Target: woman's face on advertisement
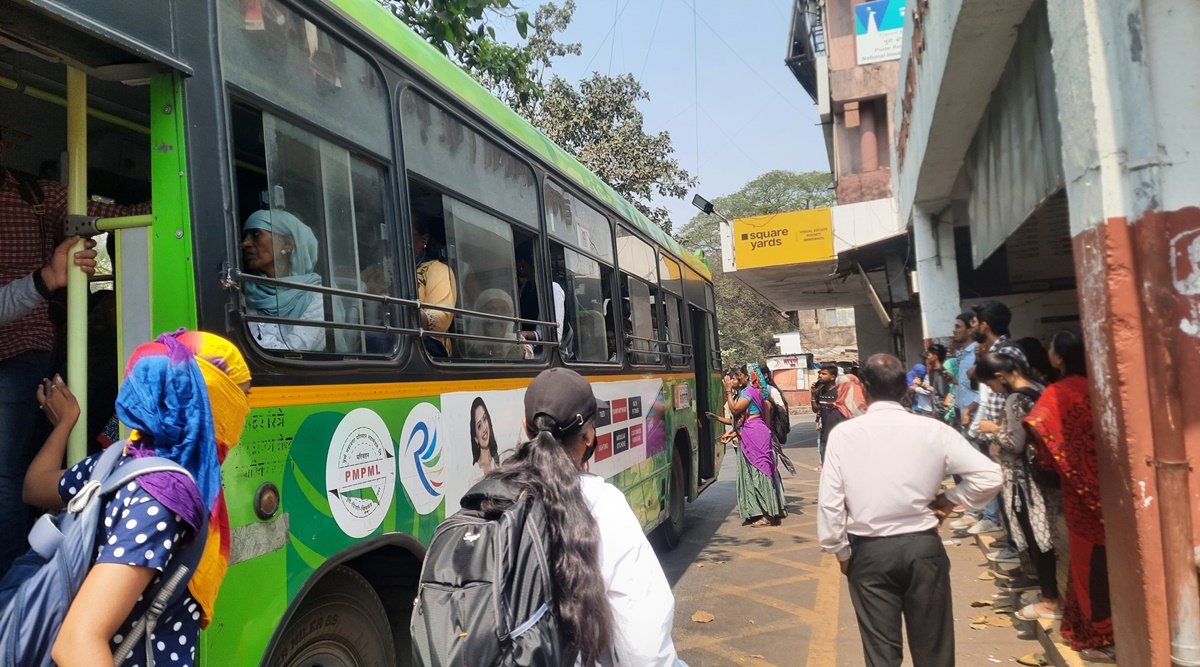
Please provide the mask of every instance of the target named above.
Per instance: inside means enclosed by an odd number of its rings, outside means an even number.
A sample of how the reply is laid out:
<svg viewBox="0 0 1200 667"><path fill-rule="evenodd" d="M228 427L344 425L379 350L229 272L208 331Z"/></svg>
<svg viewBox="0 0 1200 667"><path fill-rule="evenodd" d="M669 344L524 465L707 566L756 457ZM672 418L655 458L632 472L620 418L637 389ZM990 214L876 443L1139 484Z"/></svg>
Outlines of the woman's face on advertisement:
<svg viewBox="0 0 1200 667"><path fill-rule="evenodd" d="M488 449L491 437L491 426L490 419L483 405L477 407L473 416L473 420L474 432L477 444L482 449Z"/></svg>

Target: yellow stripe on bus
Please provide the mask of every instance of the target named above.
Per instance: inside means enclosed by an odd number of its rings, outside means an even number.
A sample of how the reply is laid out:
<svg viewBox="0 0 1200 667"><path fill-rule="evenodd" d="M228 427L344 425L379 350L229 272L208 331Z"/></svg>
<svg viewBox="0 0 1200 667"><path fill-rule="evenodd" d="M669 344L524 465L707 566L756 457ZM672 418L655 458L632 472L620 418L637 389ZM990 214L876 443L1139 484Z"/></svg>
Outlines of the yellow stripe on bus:
<svg viewBox="0 0 1200 667"><path fill-rule="evenodd" d="M253 387L248 398L251 408L280 407L332 403L341 403L422 397L460 391L498 391L524 388L532 381L531 377L464 380L415 380L411 382ZM681 373L677 374L639 374L594 376L586 378L592 382L605 382L648 379L677 380L693 378L694 374Z"/></svg>

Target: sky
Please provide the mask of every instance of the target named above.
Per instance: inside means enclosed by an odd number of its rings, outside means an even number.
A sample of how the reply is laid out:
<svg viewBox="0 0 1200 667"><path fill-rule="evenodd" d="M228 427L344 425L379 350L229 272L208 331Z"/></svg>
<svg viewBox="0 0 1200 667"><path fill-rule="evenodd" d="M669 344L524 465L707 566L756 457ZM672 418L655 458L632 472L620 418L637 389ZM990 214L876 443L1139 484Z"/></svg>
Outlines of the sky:
<svg viewBox="0 0 1200 667"><path fill-rule="evenodd" d="M736 191L761 174L777 169L804 171L829 169L816 106L785 65L792 0L576 0L574 19L559 41L581 43L582 56L567 56L556 61L551 72L575 83L595 71L608 74L634 73L651 96L641 104L647 132L669 131L680 165L699 181L685 199L663 200L671 213L675 232L697 213L690 203L695 192L710 200ZM515 0L520 7L534 14L539 0Z"/></svg>

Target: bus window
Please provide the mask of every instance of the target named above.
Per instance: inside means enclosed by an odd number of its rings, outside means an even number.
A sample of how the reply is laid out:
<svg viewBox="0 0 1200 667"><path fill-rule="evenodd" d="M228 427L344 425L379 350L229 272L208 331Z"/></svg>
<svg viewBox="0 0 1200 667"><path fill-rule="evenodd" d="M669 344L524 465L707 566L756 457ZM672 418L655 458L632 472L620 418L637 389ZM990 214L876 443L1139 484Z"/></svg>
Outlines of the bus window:
<svg viewBox="0 0 1200 667"><path fill-rule="evenodd" d="M522 340L516 320L519 314L516 296L517 277L513 226L497 217L446 195L442 195L447 244L447 262L456 278L459 301L464 308L481 314L456 316L453 331L469 336L453 346L451 358L480 361L519 361L533 356L533 347Z"/></svg>
<svg viewBox="0 0 1200 667"><path fill-rule="evenodd" d="M552 181L547 179L545 190L547 225L548 230L552 236L593 256L600 261L612 265L613 258L612 228L608 218Z"/></svg>
<svg viewBox="0 0 1200 667"><path fill-rule="evenodd" d="M652 246L642 240L622 225L618 225L617 232L617 242L618 262L620 269L624 272L637 277L653 285L658 285L658 280L655 251Z"/></svg>
<svg viewBox="0 0 1200 667"><path fill-rule="evenodd" d="M656 364L662 360L656 353L658 349L658 317L657 313L658 289L626 274L623 278L623 297L628 306L625 327L627 338L626 347L633 364Z"/></svg>
<svg viewBox="0 0 1200 667"><path fill-rule="evenodd" d="M532 169L518 157L475 131L452 114L446 112L424 96L409 89L401 95L401 121L406 167L410 172L421 176L445 190L460 194L534 229L538 226L538 198Z"/></svg>
<svg viewBox="0 0 1200 667"><path fill-rule="evenodd" d="M383 168L294 124L237 103L232 114L240 210L242 266L246 273L296 283L296 288L247 282L243 287L247 315L287 319L297 322L249 322L250 336L262 349L280 352L336 352L342 355L391 354L396 344L395 336L362 331L363 325L383 325L386 320L384 305L376 301L317 293L304 286L326 286L360 293L394 295L392 273L394 262L386 225ZM306 325L299 322L338 322L352 327L326 327Z"/></svg>
<svg viewBox="0 0 1200 667"><path fill-rule="evenodd" d="M690 365L689 353L681 333L681 300L676 296L669 294L664 294L664 307L666 322L666 349L671 364L681 366Z"/></svg>
<svg viewBox="0 0 1200 667"><path fill-rule="evenodd" d="M359 144L390 155L390 131L386 87L371 62L279 0L252 4L260 11L250 11L251 4L240 0L218 0L222 70L225 79L274 103L299 117Z"/></svg>
<svg viewBox="0 0 1200 667"><path fill-rule="evenodd" d="M661 285L664 290L678 296L682 296L683 276L679 263L663 254L659 253L659 273Z"/></svg>
<svg viewBox="0 0 1200 667"><path fill-rule="evenodd" d="M583 254L556 243L551 244L551 256L553 285L564 292L564 326L560 351L563 358L570 361L589 362L617 361L615 345L610 349L608 337L610 333L614 336L617 330L612 319L605 311L611 292L612 269Z"/></svg>
<svg viewBox="0 0 1200 667"><path fill-rule="evenodd" d="M533 275L517 275L518 249L534 266L534 239L539 222L536 181L529 165L411 88L401 95L400 110L406 167L410 173L409 190L414 215L444 220L446 238L445 257L456 285L457 307L479 314L453 316L446 355L431 351L431 356L480 361L513 361L537 358L541 355L536 326L524 337L518 319L549 321L537 300L537 286ZM524 317L521 306L537 310L537 317ZM524 294L518 278L525 280L530 292ZM529 239L528 250L517 246L523 239Z"/></svg>

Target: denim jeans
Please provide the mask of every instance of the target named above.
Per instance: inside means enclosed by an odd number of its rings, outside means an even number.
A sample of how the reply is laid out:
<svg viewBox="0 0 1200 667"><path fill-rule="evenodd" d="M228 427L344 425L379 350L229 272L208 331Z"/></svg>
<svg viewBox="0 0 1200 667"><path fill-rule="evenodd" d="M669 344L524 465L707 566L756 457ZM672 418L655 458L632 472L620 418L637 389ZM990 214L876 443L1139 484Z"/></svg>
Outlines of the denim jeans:
<svg viewBox="0 0 1200 667"><path fill-rule="evenodd" d="M4 439L0 443L0 578L6 573L15 559L27 550L26 538L30 527L30 509L22 500L22 490L25 474L40 445L36 440L44 420L38 407L35 394L39 381L51 374L53 366L52 352L31 351L0 361L0 433Z"/></svg>

